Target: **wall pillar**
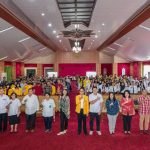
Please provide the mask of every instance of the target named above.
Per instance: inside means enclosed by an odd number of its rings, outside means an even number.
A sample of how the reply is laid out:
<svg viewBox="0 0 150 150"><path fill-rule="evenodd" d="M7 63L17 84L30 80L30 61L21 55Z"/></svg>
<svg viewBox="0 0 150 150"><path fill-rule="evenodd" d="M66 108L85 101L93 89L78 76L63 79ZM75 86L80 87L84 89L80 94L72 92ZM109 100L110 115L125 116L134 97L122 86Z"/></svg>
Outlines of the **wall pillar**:
<svg viewBox="0 0 150 150"><path fill-rule="evenodd" d="M113 65L113 76L114 74L118 75L118 68L117 63L113 63L112 67Z"/></svg>

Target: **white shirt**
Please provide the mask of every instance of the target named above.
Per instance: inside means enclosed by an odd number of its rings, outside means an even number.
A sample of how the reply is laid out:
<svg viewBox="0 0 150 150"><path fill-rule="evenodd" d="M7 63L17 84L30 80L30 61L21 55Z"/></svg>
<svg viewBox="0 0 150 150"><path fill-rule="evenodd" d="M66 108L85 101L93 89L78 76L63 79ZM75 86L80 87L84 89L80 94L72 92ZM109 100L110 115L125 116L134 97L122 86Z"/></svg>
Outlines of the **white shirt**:
<svg viewBox="0 0 150 150"><path fill-rule="evenodd" d="M137 94L138 92L138 88L135 84L134 86L134 94Z"/></svg>
<svg viewBox="0 0 150 150"><path fill-rule="evenodd" d="M23 98L22 104L25 104L25 112L27 115L31 115L35 113L37 113L35 112L39 110L39 103L38 99L36 95L32 94L31 96L27 95Z"/></svg>
<svg viewBox="0 0 150 150"><path fill-rule="evenodd" d="M21 104L20 100L16 98L15 100L11 100L11 104L10 104L8 112L8 116L17 115L19 112L19 108L21 105Z"/></svg>
<svg viewBox="0 0 150 150"><path fill-rule="evenodd" d="M82 98L81 101L81 109L83 109L84 103L84 98Z"/></svg>
<svg viewBox="0 0 150 150"><path fill-rule="evenodd" d="M93 104L90 104L90 112L96 113L100 112L102 108L100 107L100 103L104 102L103 101L102 95L97 93L97 95L94 95L93 93L89 95L89 102L93 101L94 100L98 97L100 99Z"/></svg>
<svg viewBox="0 0 150 150"><path fill-rule="evenodd" d="M150 93L150 86L147 87L147 92Z"/></svg>
<svg viewBox="0 0 150 150"><path fill-rule="evenodd" d="M7 95L4 95L0 96L0 114L7 113L7 111L6 107L10 102L10 100L8 96Z"/></svg>
<svg viewBox="0 0 150 150"><path fill-rule="evenodd" d="M53 99L49 99L49 100L44 99L44 101L42 103L43 108L43 112L42 113L43 117L50 117L54 115L53 113L54 107L55 109L55 104Z"/></svg>

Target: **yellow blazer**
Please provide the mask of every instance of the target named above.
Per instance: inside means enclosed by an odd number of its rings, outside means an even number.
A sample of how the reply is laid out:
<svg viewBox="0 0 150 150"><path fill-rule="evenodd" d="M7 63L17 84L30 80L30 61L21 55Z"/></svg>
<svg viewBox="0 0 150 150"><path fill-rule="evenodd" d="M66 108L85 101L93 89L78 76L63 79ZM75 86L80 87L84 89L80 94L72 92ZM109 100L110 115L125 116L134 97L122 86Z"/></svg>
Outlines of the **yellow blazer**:
<svg viewBox="0 0 150 150"><path fill-rule="evenodd" d="M52 87L52 93L50 94L55 95L56 93L56 88L53 84Z"/></svg>
<svg viewBox="0 0 150 150"><path fill-rule="evenodd" d="M84 103L83 110L83 114L87 115L89 112L89 103L88 96L84 95L83 98L84 96ZM80 113L81 105L80 99L80 95L77 95L76 98L76 111L75 109L76 113Z"/></svg>

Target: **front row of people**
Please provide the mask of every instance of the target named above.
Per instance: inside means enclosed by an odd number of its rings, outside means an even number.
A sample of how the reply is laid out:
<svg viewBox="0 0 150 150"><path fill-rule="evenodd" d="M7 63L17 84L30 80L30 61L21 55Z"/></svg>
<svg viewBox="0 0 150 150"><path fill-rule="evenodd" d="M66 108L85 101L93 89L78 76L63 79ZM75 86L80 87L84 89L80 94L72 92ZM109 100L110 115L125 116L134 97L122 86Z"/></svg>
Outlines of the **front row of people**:
<svg viewBox="0 0 150 150"><path fill-rule="evenodd" d="M75 110L77 114L78 126L78 134L80 135L82 131L82 126L85 135L88 135L86 124L86 119L89 113L90 117L90 130L89 135L93 135L93 129L94 119L96 119L96 130L98 135L101 135L100 123L101 115L103 107L103 100L102 95L98 93L97 87L93 87L93 93L88 96L84 94L84 88L80 88L79 95L77 95L75 100L76 104L76 108ZM125 91L123 97L120 102L115 98L115 93L109 93L109 96L105 103L107 112L109 130L110 134L115 134L116 121L120 110L122 115L123 121L123 129L125 134L131 134L131 126L132 116L135 114L134 103L133 99L130 96L130 91ZM7 127L7 116L9 116L9 122L11 127L10 132L17 132L17 128L19 121L20 110L21 102L13 92L10 98L6 95L4 95L4 90L0 88L0 132L6 131ZM26 125L26 132L34 132L36 119L36 112L39 111L39 104L38 97L33 94L33 90L29 88L29 93L23 99L21 103L25 105ZM146 90L143 90L142 96L140 96L138 100L139 104L140 126L140 133L149 134L148 129L149 129L150 111L150 98L147 94ZM60 131L57 135L67 134L68 122L70 116L70 100L66 90L64 89L61 96L59 101L60 119ZM43 121L44 119L45 132L51 132L52 128L52 122L55 121L55 105L54 100L50 98L50 94L46 92L45 99L41 102Z"/></svg>

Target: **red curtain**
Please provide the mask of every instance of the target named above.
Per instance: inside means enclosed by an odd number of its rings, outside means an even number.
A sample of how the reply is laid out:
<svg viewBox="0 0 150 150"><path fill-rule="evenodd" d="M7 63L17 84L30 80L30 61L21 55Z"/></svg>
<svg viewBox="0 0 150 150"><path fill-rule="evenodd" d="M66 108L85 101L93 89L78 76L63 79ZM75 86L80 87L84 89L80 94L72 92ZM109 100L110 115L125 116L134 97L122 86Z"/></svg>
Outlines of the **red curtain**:
<svg viewBox="0 0 150 150"><path fill-rule="evenodd" d="M16 62L16 77L21 76L21 69L22 65L21 64L23 63L19 62Z"/></svg>
<svg viewBox="0 0 150 150"><path fill-rule="evenodd" d="M107 75L105 74L109 75L112 75L112 64L101 64L101 74L103 75Z"/></svg>
<svg viewBox="0 0 150 150"><path fill-rule="evenodd" d="M69 75L74 76L76 75L85 76L87 71L96 71L96 64L94 63L88 63L84 64L59 64L59 76L65 76Z"/></svg>
<svg viewBox="0 0 150 150"><path fill-rule="evenodd" d="M24 64L24 67L37 67L37 64Z"/></svg>
<svg viewBox="0 0 150 150"><path fill-rule="evenodd" d="M118 63L118 74L119 76L122 75L122 71L125 70L125 75L129 76L130 74L130 63Z"/></svg>
<svg viewBox="0 0 150 150"><path fill-rule="evenodd" d="M4 62L4 66L12 66L12 62L6 61Z"/></svg>
<svg viewBox="0 0 150 150"><path fill-rule="evenodd" d="M146 61L148 62L143 62L143 65L150 65L150 61Z"/></svg>
<svg viewBox="0 0 150 150"><path fill-rule="evenodd" d="M55 66L52 64L42 64L42 73L44 76L44 68L48 67L53 68Z"/></svg>

